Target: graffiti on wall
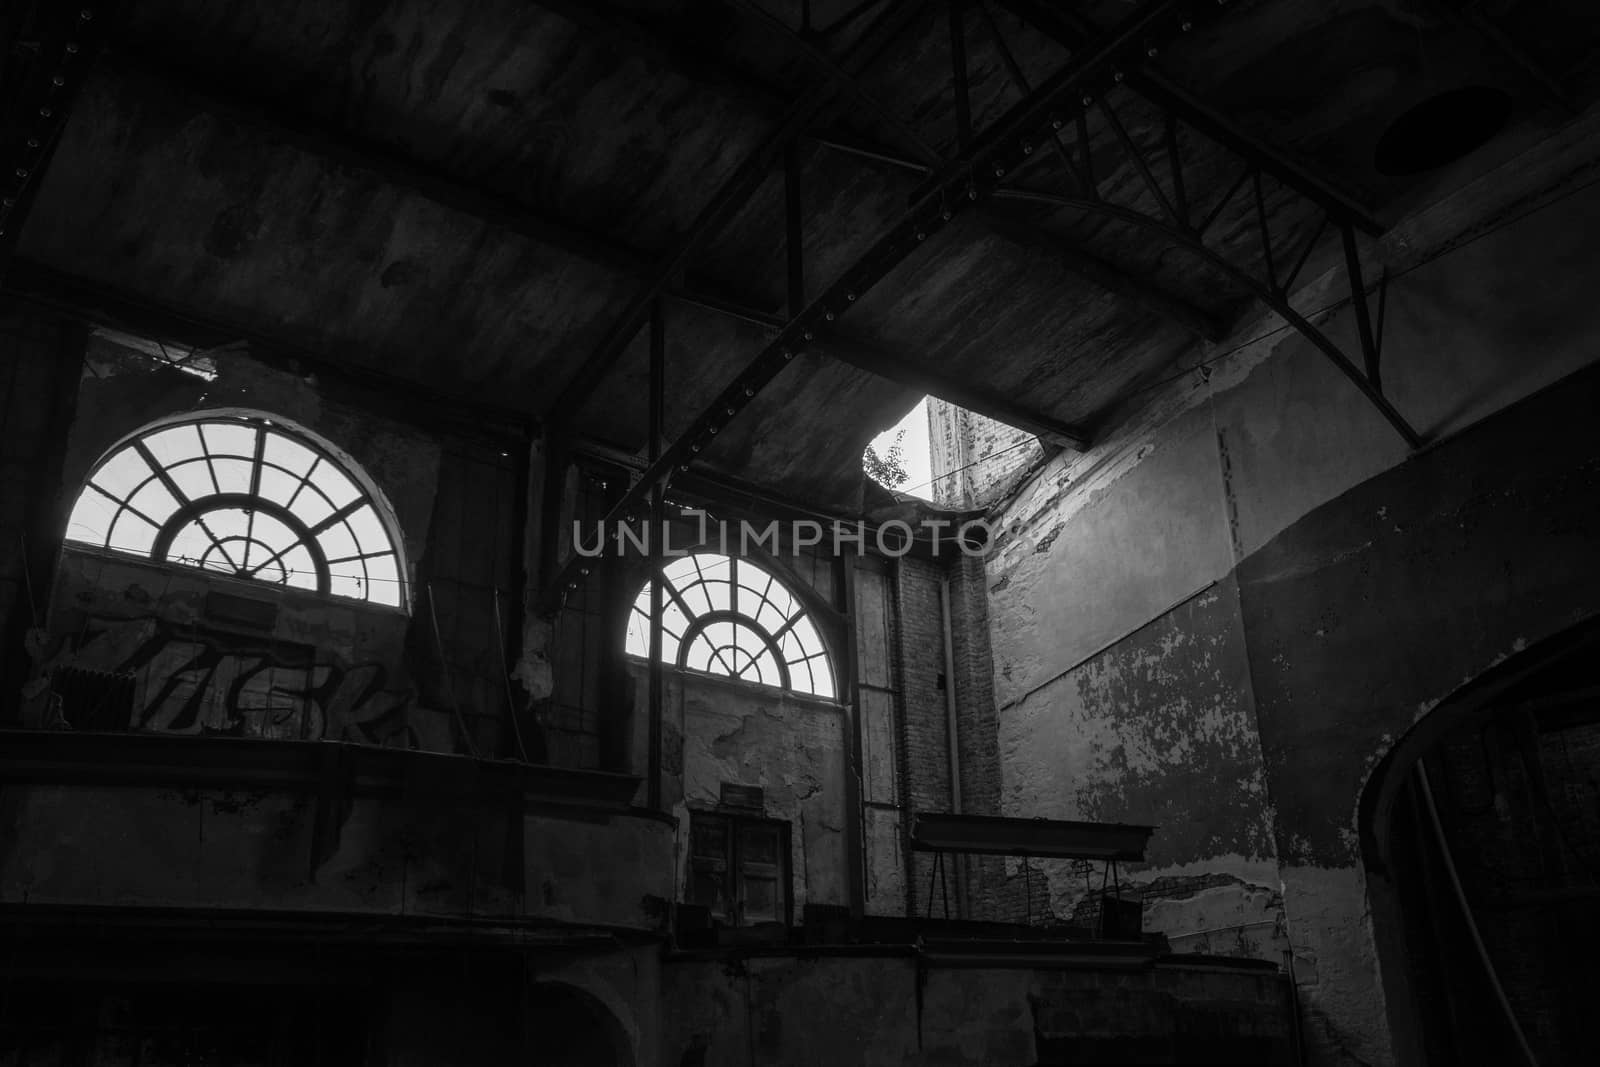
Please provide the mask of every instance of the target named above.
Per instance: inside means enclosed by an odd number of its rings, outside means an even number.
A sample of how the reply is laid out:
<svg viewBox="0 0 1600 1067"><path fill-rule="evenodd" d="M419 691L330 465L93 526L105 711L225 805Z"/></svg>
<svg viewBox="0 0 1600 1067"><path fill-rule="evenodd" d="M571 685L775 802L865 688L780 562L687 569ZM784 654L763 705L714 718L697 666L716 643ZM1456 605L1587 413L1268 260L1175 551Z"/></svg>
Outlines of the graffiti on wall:
<svg viewBox="0 0 1600 1067"><path fill-rule="evenodd" d="M127 619L91 616L78 633L56 637L50 648L37 648L35 659L39 667L30 695L39 706L38 722L63 728L119 729L280 739L350 741L390 747L421 748L410 714L416 700L412 689L391 687L391 670L380 662L351 662L311 645L174 624L154 616ZM118 683L132 692L131 709L114 698ZM78 681L85 678L105 680L100 684Z"/></svg>

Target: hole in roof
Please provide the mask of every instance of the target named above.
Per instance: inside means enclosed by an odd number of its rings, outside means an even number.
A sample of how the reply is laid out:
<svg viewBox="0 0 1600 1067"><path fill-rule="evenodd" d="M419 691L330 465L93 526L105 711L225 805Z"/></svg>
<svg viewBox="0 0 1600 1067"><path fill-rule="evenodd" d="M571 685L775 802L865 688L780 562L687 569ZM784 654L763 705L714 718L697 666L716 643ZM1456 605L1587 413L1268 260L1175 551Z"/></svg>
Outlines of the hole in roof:
<svg viewBox="0 0 1600 1067"><path fill-rule="evenodd" d="M1511 113L1511 98L1502 90L1484 86L1468 86L1447 91L1422 101L1398 117L1381 136L1375 149L1374 166L1378 172L1387 176L1409 176L1433 170L1460 159L1484 144L1504 126Z"/></svg>
<svg viewBox="0 0 1600 1067"><path fill-rule="evenodd" d="M989 506L1046 454L1038 438L1031 433L931 396L923 398L902 420L873 439L863 455L863 468L874 481L903 496L916 498L937 508L960 511Z"/></svg>
<svg viewBox="0 0 1600 1067"><path fill-rule="evenodd" d="M872 480L889 489L930 503L934 502L933 478L930 465L928 399L924 397L895 425L876 436L869 444L863 455L863 469Z"/></svg>

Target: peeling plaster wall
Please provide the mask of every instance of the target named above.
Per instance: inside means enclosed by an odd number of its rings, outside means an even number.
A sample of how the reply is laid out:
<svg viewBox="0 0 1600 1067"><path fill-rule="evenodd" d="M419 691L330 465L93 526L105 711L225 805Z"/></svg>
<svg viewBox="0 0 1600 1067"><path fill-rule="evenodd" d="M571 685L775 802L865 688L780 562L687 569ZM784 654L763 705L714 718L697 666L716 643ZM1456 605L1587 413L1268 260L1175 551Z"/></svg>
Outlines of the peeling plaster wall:
<svg viewBox="0 0 1600 1067"><path fill-rule="evenodd" d="M1401 733L1452 690L1523 646L1600 610L1591 546L1599 529L1593 415L1598 406L1594 293L1600 274L1589 237L1600 224L1600 188L1553 181L1515 217L1435 219L1401 228L1438 237L1437 255L1386 248L1410 267L1390 282L1383 353L1386 393L1424 435L1443 442L1412 456L1384 420L1309 343L1269 322L1248 324L1208 374L1186 376L1121 418L1121 429L1095 451L1050 462L997 515L1006 528L988 565L1005 813L1157 823L1148 864L1133 875L1150 927L1169 933L1175 947L1275 958L1292 942L1314 1063L1394 1061L1356 842L1356 807L1368 772ZM1082 904L1083 884L1049 871L1055 910ZM1352 315L1339 310L1321 325L1347 351L1355 350ZM1337 295L1326 277L1301 295L1303 307Z"/></svg>
<svg viewBox="0 0 1600 1067"><path fill-rule="evenodd" d="M314 738L495 754L506 701L496 597L511 581L509 458L329 397L342 389L256 361L243 350L214 353L215 377L207 381L97 335L87 345L57 491L61 524L93 464L122 438L164 417L217 409L254 408L320 434L367 476L394 510L409 568L412 613L160 566L70 546L62 553L46 627L28 639L35 673L24 697L24 722L34 726L51 724L46 676L58 667L137 674L132 720L97 726ZM275 604L273 623L251 632L206 619L205 604L209 592ZM448 464L447 492L438 494L442 464Z"/></svg>
<svg viewBox="0 0 1600 1067"><path fill-rule="evenodd" d="M687 883L689 810L716 808L723 782L763 788L766 816L790 822L793 906L797 922L806 903L845 905L848 901L845 813L846 722L843 708L831 702L728 679L669 669L666 673L663 720L663 805L678 818L676 881L679 900ZM648 670L643 663L629 662L641 722L647 710Z"/></svg>

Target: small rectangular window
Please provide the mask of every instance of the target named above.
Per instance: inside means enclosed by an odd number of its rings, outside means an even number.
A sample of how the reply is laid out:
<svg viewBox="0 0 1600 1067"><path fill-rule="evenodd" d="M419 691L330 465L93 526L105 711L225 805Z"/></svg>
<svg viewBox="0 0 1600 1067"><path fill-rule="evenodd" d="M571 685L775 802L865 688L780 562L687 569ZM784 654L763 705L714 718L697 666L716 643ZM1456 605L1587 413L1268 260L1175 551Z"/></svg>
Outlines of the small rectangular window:
<svg viewBox="0 0 1600 1067"><path fill-rule="evenodd" d="M691 811L688 902L708 907L714 917L733 926L769 922L790 923L790 826L784 821L720 812Z"/></svg>

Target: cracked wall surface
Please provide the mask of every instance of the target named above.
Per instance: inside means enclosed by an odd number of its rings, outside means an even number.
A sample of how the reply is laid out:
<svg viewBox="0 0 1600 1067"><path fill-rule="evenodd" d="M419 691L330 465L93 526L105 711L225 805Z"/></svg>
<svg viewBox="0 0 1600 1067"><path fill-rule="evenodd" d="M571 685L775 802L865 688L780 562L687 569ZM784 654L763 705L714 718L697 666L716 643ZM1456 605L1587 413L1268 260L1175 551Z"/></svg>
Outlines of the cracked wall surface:
<svg viewBox="0 0 1600 1067"><path fill-rule="evenodd" d="M1416 455L1307 341L1253 322L1209 372L1182 377L1138 410L1099 449L1049 462L998 514L1004 528L987 565L1005 814L1156 823L1148 863L1131 875L1150 927L1168 933L1175 950L1275 957L1292 966L1301 990L1313 1063L1391 1063L1394 1057L1358 846L1357 805L1371 769L1408 728L1449 693L1507 656L1600 610L1589 550L1596 531L1595 363L1593 302L1579 295L1600 280L1585 234L1600 224L1600 191L1574 182L1541 189L1542 208L1489 227L1390 283L1383 350L1386 393L1422 433L1443 442ZM1081 909L1087 894L1067 869L1047 870L1055 911ZM1355 335L1351 314L1337 310L1322 327L1349 351Z"/></svg>

